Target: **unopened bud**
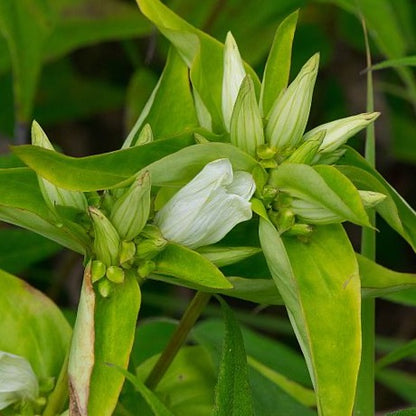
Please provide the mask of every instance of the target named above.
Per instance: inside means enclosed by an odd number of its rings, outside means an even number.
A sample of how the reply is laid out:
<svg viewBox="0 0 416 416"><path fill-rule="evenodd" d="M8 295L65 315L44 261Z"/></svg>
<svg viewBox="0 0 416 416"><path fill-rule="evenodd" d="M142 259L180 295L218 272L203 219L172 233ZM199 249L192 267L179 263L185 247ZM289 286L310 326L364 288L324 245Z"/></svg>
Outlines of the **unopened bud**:
<svg viewBox="0 0 416 416"><path fill-rule="evenodd" d="M137 269L137 274L138 272L139 277L144 278L148 277L156 268L156 264L152 261L150 260L141 261Z"/></svg>
<svg viewBox="0 0 416 416"><path fill-rule="evenodd" d="M286 236L307 237L311 235L313 231L313 227L311 225L307 224L298 223L293 225L290 229L286 231L285 236Z"/></svg>
<svg viewBox="0 0 416 416"><path fill-rule="evenodd" d="M278 193L278 189L277 188L270 185L265 185L263 189L262 196L263 201L266 206L270 204L276 197Z"/></svg>
<svg viewBox="0 0 416 416"><path fill-rule="evenodd" d="M135 146L139 146L147 144L153 142L154 139L152 129L150 125L151 124L146 123L142 129L135 144Z"/></svg>
<svg viewBox="0 0 416 416"><path fill-rule="evenodd" d="M101 279L101 278L105 276L107 267L106 266L102 261L98 260L94 260L92 263L91 268L91 277L92 283L94 283Z"/></svg>
<svg viewBox="0 0 416 416"><path fill-rule="evenodd" d="M89 207L89 211L92 219L94 232L94 249L97 259L101 261L106 265L109 266L118 264L118 257L120 242L120 238L116 230L110 221L106 218L104 214L96 208L92 207Z"/></svg>
<svg viewBox="0 0 416 416"><path fill-rule="evenodd" d="M272 159L274 158L276 154L276 150L274 149L273 149L266 144L262 144L258 146L256 150L257 157L260 159Z"/></svg>
<svg viewBox="0 0 416 416"><path fill-rule="evenodd" d="M120 264L123 264L133 259L135 255L136 251L136 246L134 242L132 241L122 241L121 244L119 257L120 255Z"/></svg>
<svg viewBox="0 0 416 416"><path fill-rule="evenodd" d="M98 283L98 291L103 298L105 298L109 297L112 292L112 284L109 280L105 279L101 279Z"/></svg>
<svg viewBox="0 0 416 416"><path fill-rule="evenodd" d="M250 76L248 74L244 79L241 85L234 107L231 119L230 137L231 143L252 156L256 156L256 150L258 146L264 144L263 124L255 93L254 84Z"/></svg>
<svg viewBox="0 0 416 416"><path fill-rule="evenodd" d="M231 118L235 102L242 82L246 74L242 60L236 43L231 33L227 33L224 49L224 67L222 89L222 110L225 126L227 131L230 131Z"/></svg>
<svg viewBox="0 0 416 416"><path fill-rule="evenodd" d="M315 158L312 164L325 164L330 165L335 163L345 154L346 150L345 148L339 148L329 153L318 153Z"/></svg>
<svg viewBox="0 0 416 416"><path fill-rule="evenodd" d="M272 106L268 119L269 119L266 129L266 136L270 145L278 149L286 147L293 148L297 146L302 139L309 115L313 92L318 69L319 59L319 54L315 54L303 67L295 79L279 97Z"/></svg>
<svg viewBox="0 0 416 416"><path fill-rule="evenodd" d="M277 168L278 166L278 164L276 160L272 159L266 159L264 160L260 160L259 162L261 166L265 169L270 169Z"/></svg>
<svg viewBox="0 0 416 416"><path fill-rule="evenodd" d="M325 136L325 130L317 133L314 137L307 141L301 144L289 157L286 161L292 163L298 163L311 165L314 160L318 151Z"/></svg>
<svg viewBox="0 0 416 416"><path fill-rule="evenodd" d="M108 267L106 272L106 276L110 281L114 283L119 284L124 282L125 275L123 269L117 266L111 266L109 267Z"/></svg>
<svg viewBox="0 0 416 416"><path fill-rule="evenodd" d="M372 208L376 206L384 200L385 200L386 196L386 195L377 192L369 191L358 190L361 200L365 208Z"/></svg>
<svg viewBox="0 0 416 416"><path fill-rule="evenodd" d="M163 238L157 238L155 239L145 239L138 243L136 247L136 256L140 259L151 259L161 252L165 247L168 241Z"/></svg>
<svg viewBox="0 0 416 416"><path fill-rule="evenodd" d="M41 191L45 201L51 210L54 211L56 205L73 208L85 212L87 208L87 200L82 192L71 191L56 186L40 176L38 176L39 184ZM32 136L32 144L41 147L45 149L54 151L53 147L43 130L35 120L32 124L31 134Z"/></svg>
<svg viewBox="0 0 416 416"><path fill-rule="evenodd" d="M127 191L115 202L111 211L110 218L120 236L124 240L131 240L141 232L148 219L150 210L150 191L151 187L150 182L150 176L148 170L138 177Z"/></svg>
<svg viewBox="0 0 416 416"><path fill-rule="evenodd" d="M295 216L293 212L289 209L284 209L277 212L273 211L269 211L269 216L273 223L275 225L281 235L283 233L292 227L295 223Z"/></svg>
<svg viewBox="0 0 416 416"><path fill-rule="evenodd" d="M326 130L326 134L319 151L321 153L328 153L335 150L347 142L347 140L376 120L380 114L379 112L375 112L371 113L364 113L330 122L317 127L306 133L303 138L305 140L309 140L320 131Z"/></svg>

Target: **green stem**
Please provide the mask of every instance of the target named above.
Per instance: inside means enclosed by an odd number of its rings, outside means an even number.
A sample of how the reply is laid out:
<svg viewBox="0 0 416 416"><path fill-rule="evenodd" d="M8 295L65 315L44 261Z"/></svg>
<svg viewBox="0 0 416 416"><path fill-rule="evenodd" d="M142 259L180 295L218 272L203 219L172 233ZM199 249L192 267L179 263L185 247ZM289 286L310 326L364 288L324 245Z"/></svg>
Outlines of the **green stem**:
<svg viewBox="0 0 416 416"><path fill-rule="evenodd" d="M69 348L68 350L58 378L54 389L48 398L46 406L41 416L55 416L62 413L66 402L68 398L68 372L69 352Z"/></svg>
<svg viewBox="0 0 416 416"><path fill-rule="evenodd" d="M357 385L357 392L354 413L355 416L370 416L374 415L375 407L375 391L374 387L375 371L375 301L372 299L363 299L362 304L361 316L362 326L362 347L361 362ZM376 243L375 230L368 228L362 229L361 248L361 253L371 260L375 260L376 254ZM371 166L375 167L375 138L374 125L372 124L367 128L365 154L366 159ZM373 84L372 72L370 69L367 73L367 112L374 112ZM364 19L362 18L363 29L364 33L367 59L367 67L371 68L371 57L367 32ZM375 227L375 212L369 214L370 223Z"/></svg>
<svg viewBox="0 0 416 416"><path fill-rule="evenodd" d="M211 294L198 291L188 306L181 319L177 328L171 338L167 346L160 356L151 372L147 378L145 383L150 389L154 389L158 384L166 372L181 347L184 343L189 333L198 319L210 299Z"/></svg>

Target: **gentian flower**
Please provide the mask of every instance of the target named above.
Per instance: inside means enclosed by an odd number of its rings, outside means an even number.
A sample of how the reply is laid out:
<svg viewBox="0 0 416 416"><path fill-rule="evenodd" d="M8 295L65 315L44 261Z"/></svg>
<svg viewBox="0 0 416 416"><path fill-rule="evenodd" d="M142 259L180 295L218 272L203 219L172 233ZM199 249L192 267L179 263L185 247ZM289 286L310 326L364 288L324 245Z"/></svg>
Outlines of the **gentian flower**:
<svg viewBox="0 0 416 416"><path fill-rule="evenodd" d="M192 248L213 244L220 240L238 223L248 220L252 217L251 205L249 201L255 190L255 182L249 173L241 171L233 172L231 162L227 159L218 159L206 165L194 179L177 192L155 216L155 224L160 228L161 232L166 239L183 245Z"/></svg>

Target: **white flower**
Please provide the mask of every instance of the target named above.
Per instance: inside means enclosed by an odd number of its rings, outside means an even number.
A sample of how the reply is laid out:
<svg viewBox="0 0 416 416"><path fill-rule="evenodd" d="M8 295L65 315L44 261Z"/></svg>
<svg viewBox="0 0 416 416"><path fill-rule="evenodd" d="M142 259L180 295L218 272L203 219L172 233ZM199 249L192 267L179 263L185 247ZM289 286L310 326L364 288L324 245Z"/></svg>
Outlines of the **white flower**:
<svg viewBox="0 0 416 416"><path fill-rule="evenodd" d="M29 362L24 358L20 356L0 351L0 410L1 410L16 402L24 400L34 400L38 397L39 391L38 381Z"/></svg>
<svg viewBox="0 0 416 416"><path fill-rule="evenodd" d="M234 226L241 222L248 220L252 217L251 205L249 201L255 190L255 183L250 173L239 171L233 173L232 166L228 159L218 159L206 165L194 179L177 192L155 216L155 222L166 239L186 246L190 248L195 248L215 243L222 239Z"/></svg>

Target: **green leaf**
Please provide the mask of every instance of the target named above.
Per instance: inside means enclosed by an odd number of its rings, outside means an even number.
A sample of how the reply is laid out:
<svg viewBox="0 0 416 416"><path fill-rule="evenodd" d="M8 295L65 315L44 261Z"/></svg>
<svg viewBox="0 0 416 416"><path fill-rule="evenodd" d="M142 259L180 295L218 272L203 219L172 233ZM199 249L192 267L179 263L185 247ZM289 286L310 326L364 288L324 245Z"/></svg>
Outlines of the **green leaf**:
<svg viewBox="0 0 416 416"><path fill-rule="evenodd" d="M53 29L56 18L53 2L49 0L29 0L15 1L7 0L0 3L0 31L6 39L8 46L12 64L13 74L13 86L17 117L20 122L26 122L30 119L37 83L41 68L43 50L47 38Z"/></svg>
<svg viewBox="0 0 416 416"><path fill-rule="evenodd" d="M224 317L225 325L225 334L222 351L222 355L216 389L215 405L212 416L231 415L235 415L242 416L254 414L250 387L248 379L247 360L242 335L237 322L231 310L225 302L219 298Z"/></svg>
<svg viewBox="0 0 416 416"><path fill-rule="evenodd" d="M155 24L164 36L168 38L175 47L183 59L191 70L191 80L202 100L213 118L214 131L223 131L224 129L221 113L221 96L223 69L223 45L205 33L197 29L182 19L164 5L159 0L136 0L143 14ZM256 74L250 67L246 66L246 70L252 77L257 89L259 89L260 83Z"/></svg>
<svg viewBox="0 0 416 416"><path fill-rule="evenodd" d="M357 254L357 258L359 266L362 290L362 295L366 297L370 296L372 297L383 296L416 286L416 274L395 272L384 267L372 261L361 255Z"/></svg>
<svg viewBox="0 0 416 416"><path fill-rule="evenodd" d="M198 253L185 247L173 243L169 243L166 247L154 260L156 264L155 274L160 274L175 277L185 281L194 282L198 284L198 286L217 289L222 289L231 288L231 285L217 267L204 257Z"/></svg>
<svg viewBox="0 0 416 416"><path fill-rule="evenodd" d="M30 363L38 378L58 377L69 346L71 335L71 328L58 308L52 301L40 292L23 281L5 272L0 270L0 313L2 317L0 337L0 350L25 357Z"/></svg>
<svg viewBox="0 0 416 416"><path fill-rule="evenodd" d="M308 243L304 243L294 238L286 238L282 240L273 225L264 219L260 219L260 241L273 278L284 300L290 318L307 363L314 384L319 412L323 414L351 415L354 403L355 389L359 367L361 342L360 307L360 291L358 267L353 250L345 233L340 225L322 226L316 228Z"/></svg>
<svg viewBox="0 0 416 416"><path fill-rule="evenodd" d="M196 128L198 125L192 94L190 89L188 69L185 64L174 49L170 49L165 68L158 83L123 146L124 148L130 145L134 145L142 128L145 124L149 124L156 139L167 138L177 135L188 129Z"/></svg>
<svg viewBox="0 0 416 416"><path fill-rule="evenodd" d="M377 171L373 169L361 155L351 148L347 148L346 152L336 167L356 185L358 189L365 190L369 190L382 193L387 196L384 201L377 205L376 210L393 229L396 230L416 251L416 213L398 193L388 183Z"/></svg>
<svg viewBox="0 0 416 416"><path fill-rule="evenodd" d="M213 246L205 246L201 247L196 250L198 252L209 260L213 263L218 267L222 267L228 265L241 261L261 252L261 249L257 247L230 247L211 245Z"/></svg>
<svg viewBox="0 0 416 416"><path fill-rule="evenodd" d="M376 381L387 387L394 392L400 397L408 402L413 405L416 404L416 377L398 370L388 369L384 369L376 372Z"/></svg>
<svg viewBox="0 0 416 416"><path fill-rule="evenodd" d="M192 134L188 132L174 138L158 141L141 146L97 155L78 158L66 156L56 152L29 145L13 147L13 152L38 174L56 185L69 190L92 191L110 188L128 179L150 163L158 161L165 156L193 143Z"/></svg>
<svg viewBox="0 0 416 416"><path fill-rule="evenodd" d="M60 248L58 245L37 234L23 230L11 229L0 229L0 268L6 270L11 273L18 273L24 270L34 263L44 259L58 252Z"/></svg>
<svg viewBox="0 0 416 416"><path fill-rule="evenodd" d="M174 416L172 412L168 409L166 407L162 401L149 389L145 385L142 381L126 370L118 366L114 366L126 379L132 383L135 388L140 394L144 399L151 409L154 415L155 416Z"/></svg>
<svg viewBox="0 0 416 416"><path fill-rule="evenodd" d="M313 167L302 164L297 164L283 163L279 168L272 171L270 182L272 185L276 186L282 191L287 192L291 195L308 201L326 209L335 214L342 220L347 220L362 225L369 226L369 221L357 189L353 185L343 174L339 175L336 168L329 166L321 165Z"/></svg>
<svg viewBox="0 0 416 416"><path fill-rule="evenodd" d="M88 414L104 416L113 414L125 377L117 371L111 364L127 369L130 355L133 344L137 318L141 303L141 292L134 274L127 272L124 284L113 285L113 290L108 298L97 297L94 316L95 324L95 342L94 346L95 360L91 377L88 407Z"/></svg>
<svg viewBox="0 0 416 416"><path fill-rule="evenodd" d="M414 357L416 354L416 339L406 343L402 345L386 355L379 359L376 364L376 368L379 370L409 357Z"/></svg>
<svg viewBox="0 0 416 416"><path fill-rule="evenodd" d="M282 90L287 87L290 72L292 48L293 40L299 13L296 11L283 20L276 31L272 46L265 67L261 89L260 102L262 113L267 116L272 106Z"/></svg>
<svg viewBox="0 0 416 416"><path fill-rule="evenodd" d="M416 56L406 56L406 57L394 59L386 60L379 63L371 66L371 67L366 69L366 71L370 70L374 71L375 70L379 70L388 68L392 68L406 66L416 66Z"/></svg>
<svg viewBox="0 0 416 416"><path fill-rule="evenodd" d="M407 408L409 409L405 409L387 413L386 416L415 416L416 414L416 408Z"/></svg>

